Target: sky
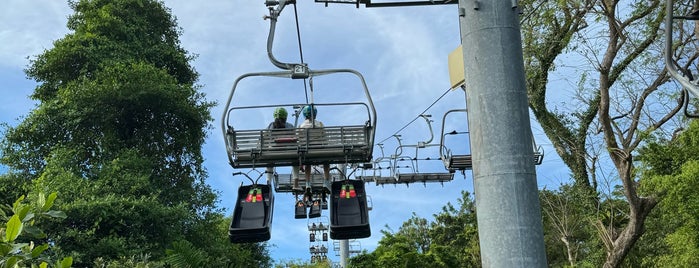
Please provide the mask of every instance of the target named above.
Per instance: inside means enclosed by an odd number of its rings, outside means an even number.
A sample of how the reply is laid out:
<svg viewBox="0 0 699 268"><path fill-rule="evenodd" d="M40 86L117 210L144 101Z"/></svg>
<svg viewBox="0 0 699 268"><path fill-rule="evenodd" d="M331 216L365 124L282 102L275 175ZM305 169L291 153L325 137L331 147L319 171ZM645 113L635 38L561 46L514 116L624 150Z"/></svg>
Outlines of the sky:
<svg viewBox="0 0 699 268"><path fill-rule="evenodd" d="M383 140L385 156L395 153L397 144L391 136L443 95L427 112L431 116L435 144L439 142L444 114L450 109L465 109L465 96L462 90L447 91L450 87L446 56L460 44L457 9L455 5L419 7L357 8L353 5L324 5L308 0L300 0L297 5L303 59L311 69L355 69L364 76L377 112L376 142ZM229 213L233 210L235 196L243 178L231 174L236 171L228 165L221 127L224 107L236 78L246 73L279 71L268 61L266 47L270 21L262 19L268 12L263 1L208 0L204 1L168 0L164 4L170 8L182 31L181 46L198 57L191 64L200 74L199 84L207 99L219 103L211 110L214 120L203 149L209 184L220 193L219 206ZM28 98L37 84L22 73L32 58L53 46L53 42L69 33L66 27L67 18L72 12L65 0L6 0L0 12L0 91L3 97L0 107L0 122L15 125L37 105ZM462 191L473 192L472 175L467 171L464 176L457 172L453 181L442 184L384 186L366 185L373 208L370 214L372 236L353 243L363 249L373 251L381 237L381 230L389 228L395 231L414 213L429 220L448 202L455 204ZM293 219L293 196L280 192L276 196L270 253L275 260L310 259L307 225L310 221ZM240 82L232 101L232 106L297 103L305 102L308 87L298 80L254 78ZM313 97L316 103L367 102L360 84L347 77L323 76L314 81ZM542 146L545 153L543 164L536 166L538 188L556 186L566 181L569 173L537 124L532 121L532 130L537 144ZM282 13L277 24L273 53L280 62L301 62L293 6L288 6ZM430 139L429 128L423 119L418 119L400 132L403 145L413 145ZM364 120L359 114L351 111L320 109L318 119L329 125L341 125L350 120ZM265 110L250 116L236 116L233 124L251 128L264 128L272 119L272 112ZM446 131L467 129L465 115L450 114L444 127ZM419 172L446 172L439 161L424 161L419 164ZM468 153L468 144L459 140L446 143L456 153ZM433 148L417 151L421 158L437 158L439 153ZM337 261L332 243L328 243L330 260ZM374 158L382 155L381 148L375 147ZM415 154L413 150L405 150L405 154ZM286 167L277 172L289 173Z"/></svg>

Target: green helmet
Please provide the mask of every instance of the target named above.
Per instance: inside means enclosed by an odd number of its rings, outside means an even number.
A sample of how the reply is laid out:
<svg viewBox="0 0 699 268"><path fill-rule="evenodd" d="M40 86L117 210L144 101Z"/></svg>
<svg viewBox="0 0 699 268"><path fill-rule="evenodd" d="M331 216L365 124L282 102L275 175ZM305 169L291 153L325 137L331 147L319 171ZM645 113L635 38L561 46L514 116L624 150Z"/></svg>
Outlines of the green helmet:
<svg viewBox="0 0 699 268"><path fill-rule="evenodd" d="M288 115L287 110L284 108L280 107L280 108L275 109L273 115L275 119L279 118L283 118L286 119Z"/></svg>

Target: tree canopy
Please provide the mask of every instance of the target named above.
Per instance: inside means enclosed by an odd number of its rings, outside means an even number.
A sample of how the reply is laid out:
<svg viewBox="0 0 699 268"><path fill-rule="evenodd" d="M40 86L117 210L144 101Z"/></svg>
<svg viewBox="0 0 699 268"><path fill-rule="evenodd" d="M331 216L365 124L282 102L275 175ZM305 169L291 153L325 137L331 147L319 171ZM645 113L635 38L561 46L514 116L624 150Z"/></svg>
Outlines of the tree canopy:
<svg viewBox="0 0 699 268"><path fill-rule="evenodd" d="M39 105L15 127L8 128L2 141L0 163L10 168L1 179L28 191L57 191L61 197L55 204L67 215L66 221L50 223L46 229L59 253L73 256L76 266L91 266L97 261L107 263L148 253L151 260L175 262L187 253L201 252L201 265L217 266L235 263L265 267L271 265L265 244L244 246L230 245L226 238L226 220L215 206L216 194L205 182L206 175L201 149L211 122L210 109L215 103L207 101L197 85L198 73L189 65L194 56L184 49L179 42L180 31L169 9L158 0L80 0L69 3L75 12L69 18L67 26L72 32L54 42L54 46L32 59L25 74L39 83L31 96ZM0 196L10 199L21 195L14 189L0 186Z"/></svg>

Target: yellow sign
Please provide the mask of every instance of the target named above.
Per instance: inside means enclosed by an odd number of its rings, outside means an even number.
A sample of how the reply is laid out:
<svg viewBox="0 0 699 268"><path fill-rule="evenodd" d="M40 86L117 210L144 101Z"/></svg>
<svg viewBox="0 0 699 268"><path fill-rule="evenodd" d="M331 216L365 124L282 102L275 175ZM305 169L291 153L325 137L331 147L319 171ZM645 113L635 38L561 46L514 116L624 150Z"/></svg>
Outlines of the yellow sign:
<svg viewBox="0 0 699 268"><path fill-rule="evenodd" d="M465 83L464 64L462 48L461 44L457 48L448 55L448 65L450 81L451 88L454 89L461 86Z"/></svg>

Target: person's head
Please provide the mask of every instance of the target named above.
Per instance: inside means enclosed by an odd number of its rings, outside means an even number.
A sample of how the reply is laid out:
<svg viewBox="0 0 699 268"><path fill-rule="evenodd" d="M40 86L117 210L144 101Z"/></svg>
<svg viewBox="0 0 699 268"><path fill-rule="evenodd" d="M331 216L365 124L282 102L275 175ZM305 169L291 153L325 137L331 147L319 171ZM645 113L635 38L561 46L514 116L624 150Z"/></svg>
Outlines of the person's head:
<svg viewBox="0 0 699 268"><path fill-rule="evenodd" d="M305 106L302 110L302 114L303 114L305 118L310 119L315 119L315 118L317 115L317 109L311 105L307 106Z"/></svg>
<svg viewBox="0 0 699 268"><path fill-rule="evenodd" d="M275 109L273 115L275 120L280 119L284 119L282 120L286 121L288 114L286 109L282 107L280 107Z"/></svg>
<svg viewBox="0 0 699 268"><path fill-rule="evenodd" d="M280 107L276 109L275 108L273 115L274 117L273 128L286 128L286 121L288 114L285 108Z"/></svg>

